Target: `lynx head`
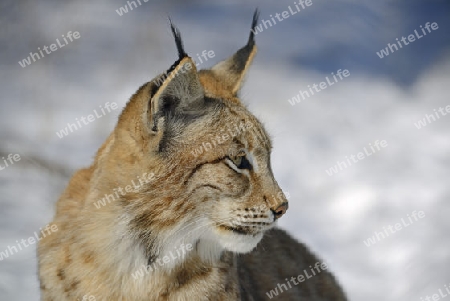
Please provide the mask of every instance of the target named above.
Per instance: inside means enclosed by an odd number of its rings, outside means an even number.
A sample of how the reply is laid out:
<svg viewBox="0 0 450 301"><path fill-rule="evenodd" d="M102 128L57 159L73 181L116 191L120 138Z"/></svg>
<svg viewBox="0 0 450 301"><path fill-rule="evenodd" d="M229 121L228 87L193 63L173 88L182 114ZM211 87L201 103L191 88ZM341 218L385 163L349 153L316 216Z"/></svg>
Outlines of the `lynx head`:
<svg viewBox="0 0 450 301"><path fill-rule="evenodd" d="M247 110L238 97L243 79L256 52L254 33L250 34L247 44L233 55L210 69L197 71L195 62L185 53L179 31L171 24L179 56L178 60L163 74L142 86L133 96L122 113L115 131L99 153L99 166L104 177L110 177L108 189L124 186L146 173L154 173L154 178L135 191L125 194L117 204L125 213L127 229L139 243L147 258L153 259L184 244L192 243L201 258L210 258L225 250L241 253L252 251L265 233L287 209L287 200L274 178L270 164L271 142L261 123ZM258 11L253 16L252 30L257 23Z"/></svg>

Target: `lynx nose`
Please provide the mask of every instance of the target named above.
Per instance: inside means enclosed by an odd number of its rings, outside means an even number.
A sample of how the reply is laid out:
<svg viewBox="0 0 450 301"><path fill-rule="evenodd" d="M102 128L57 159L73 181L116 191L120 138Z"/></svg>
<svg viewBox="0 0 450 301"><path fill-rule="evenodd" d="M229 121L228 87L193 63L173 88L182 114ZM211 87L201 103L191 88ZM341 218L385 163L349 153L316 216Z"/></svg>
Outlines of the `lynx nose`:
<svg viewBox="0 0 450 301"><path fill-rule="evenodd" d="M288 208L288 202L284 202L274 210L272 208L271 211L273 212L275 220L279 219L281 216L285 214Z"/></svg>

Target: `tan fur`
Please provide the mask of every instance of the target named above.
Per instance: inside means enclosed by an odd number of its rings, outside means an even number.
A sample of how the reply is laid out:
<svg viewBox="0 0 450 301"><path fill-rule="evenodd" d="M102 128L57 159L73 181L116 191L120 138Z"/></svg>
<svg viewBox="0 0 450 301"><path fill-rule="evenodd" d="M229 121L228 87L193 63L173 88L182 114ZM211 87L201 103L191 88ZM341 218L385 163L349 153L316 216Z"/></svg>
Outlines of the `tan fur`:
<svg viewBox="0 0 450 301"><path fill-rule="evenodd" d="M243 78L257 49L249 44L247 60L240 65L244 68L233 69L239 56L234 56L209 70L196 71L194 62L188 57L181 58L176 67L160 87L156 87L156 79L142 86L132 97L124 109L114 130L99 150L92 165L75 173L58 202L54 221L59 231L41 240L38 248L39 273L42 301L88 300L93 296L96 301L207 300L267 300L265 293L286 279L297 275L318 260L307 249L279 230L274 229L276 211L282 216L286 199L273 176L269 162L271 143L262 125L241 103L237 95ZM326 271L282 294L274 300L345 300L343 293L330 274ZM194 249L136 280L132 275L142 266L159 260L182 245L193 245ZM120 187L125 187L145 174L153 173L154 177L123 194L99 209L93 204ZM243 128L195 158L190 151L212 140L226 128L235 127L244 124ZM230 160L244 151L253 164L252 170L237 170ZM192 68L183 74L179 71L190 64ZM265 237L255 250L258 243L267 230Z"/></svg>

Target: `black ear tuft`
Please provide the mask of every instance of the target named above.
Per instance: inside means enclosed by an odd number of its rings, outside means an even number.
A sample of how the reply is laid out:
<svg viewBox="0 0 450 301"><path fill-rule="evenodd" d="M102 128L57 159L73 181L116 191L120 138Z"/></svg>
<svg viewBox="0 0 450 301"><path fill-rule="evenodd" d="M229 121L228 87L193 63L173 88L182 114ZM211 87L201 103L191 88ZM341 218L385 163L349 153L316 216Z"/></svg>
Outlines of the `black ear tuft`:
<svg viewBox="0 0 450 301"><path fill-rule="evenodd" d="M178 28L174 26L169 16L169 20L172 32L175 39L175 41L177 48L180 62L184 57L188 56L186 52L184 50L183 43L182 41L180 32Z"/></svg>
<svg viewBox="0 0 450 301"><path fill-rule="evenodd" d="M183 58L188 57L188 54L185 52L179 29L173 24L173 23L169 16L168 18L175 41L178 52L178 59L157 79L155 83L156 87L154 91L156 93L159 88L171 73L179 64Z"/></svg>
<svg viewBox="0 0 450 301"><path fill-rule="evenodd" d="M259 17L260 13L258 8L256 8L254 13L251 27L251 31L247 45L253 45L255 42L254 38L255 34L255 30Z"/></svg>
<svg viewBox="0 0 450 301"><path fill-rule="evenodd" d="M259 11L257 8L253 15L251 26L251 32L247 44L238 50L234 55L227 59L220 62L211 68L211 70L217 77L221 79L221 83L226 87L230 89L232 93L236 95L242 85L243 79L256 53L257 49L255 42L255 33L257 33L256 26L258 22L259 15Z"/></svg>

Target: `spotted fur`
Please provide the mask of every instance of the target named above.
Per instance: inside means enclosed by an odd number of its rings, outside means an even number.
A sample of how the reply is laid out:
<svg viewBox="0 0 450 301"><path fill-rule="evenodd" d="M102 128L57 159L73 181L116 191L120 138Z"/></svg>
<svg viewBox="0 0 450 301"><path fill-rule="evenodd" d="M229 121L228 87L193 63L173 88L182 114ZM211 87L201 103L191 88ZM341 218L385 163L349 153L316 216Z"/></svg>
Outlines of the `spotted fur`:
<svg viewBox="0 0 450 301"><path fill-rule="evenodd" d="M288 277L295 276L316 259L302 246L280 230L272 229L287 208L287 200L273 176L270 164L271 142L262 124L241 104L238 94L244 76L256 52L253 33L249 38L248 43L231 57L208 70L197 71L194 63L184 50L179 31L171 24L180 58L168 69L161 82L161 75L139 88L125 107L114 130L99 150L92 165L75 173L58 202L53 223L58 226L58 232L40 241L38 249L39 273L42 301L92 300L85 297L93 296L96 301L205 300L266 300L266 292ZM323 272L304 287L293 288L276 300L345 300L342 291L328 272ZM194 158L189 151L215 139L222 129L233 127L242 127ZM96 201L115 191L120 197L100 208L93 206ZM156 266L166 256L190 244L192 250ZM142 179L145 174L153 176L123 193L116 190L130 185L132 180ZM132 277L139 268L147 266L157 267L141 277ZM256 24L257 16L256 12L251 26Z"/></svg>

